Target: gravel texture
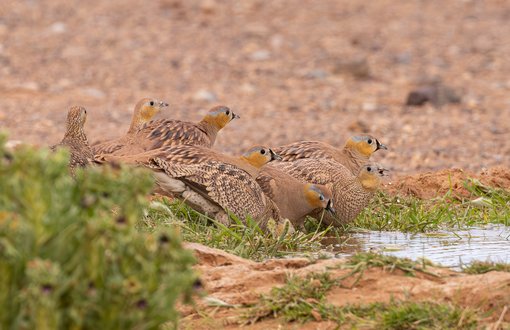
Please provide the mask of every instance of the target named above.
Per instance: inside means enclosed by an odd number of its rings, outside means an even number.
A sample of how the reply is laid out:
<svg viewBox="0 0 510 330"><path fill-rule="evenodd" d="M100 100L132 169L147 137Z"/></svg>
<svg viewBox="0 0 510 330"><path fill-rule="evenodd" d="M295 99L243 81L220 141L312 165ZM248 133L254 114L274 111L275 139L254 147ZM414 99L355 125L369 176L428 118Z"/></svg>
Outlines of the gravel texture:
<svg viewBox="0 0 510 330"><path fill-rule="evenodd" d="M302 139L317 139L341 146L350 134L369 131L391 148L389 152L378 152L374 158L398 175L455 167L478 171L485 167L510 164L510 23L510 2L495 0L480 1L400 0L356 1L342 0L267 1L259 0L168 0L148 1L128 0L104 1L25 0L7 2L0 7L0 129L8 129L10 139L41 145L51 145L61 140L67 107L81 104L90 110L86 130L91 141L103 140L123 134L128 129L132 108L138 99L147 96L166 100L171 106L164 116L196 121L213 105L224 104L232 107L242 118L228 126L219 136L216 148L237 154L254 144L278 145ZM427 102L421 106L406 106L410 91L437 86L438 82L458 97L461 102Z"/></svg>

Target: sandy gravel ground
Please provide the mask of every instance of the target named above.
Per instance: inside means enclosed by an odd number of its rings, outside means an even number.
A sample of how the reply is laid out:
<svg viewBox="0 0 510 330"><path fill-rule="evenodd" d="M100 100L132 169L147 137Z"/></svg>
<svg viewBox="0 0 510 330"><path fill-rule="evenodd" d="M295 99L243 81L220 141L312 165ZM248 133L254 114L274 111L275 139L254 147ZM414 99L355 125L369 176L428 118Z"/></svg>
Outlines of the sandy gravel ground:
<svg viewBox="0 0 510 330"><path fill-rule="evenodd" d="M137 99L148 96L167 100L171 105L165 116L196 121L213 105L226 103L242 115L241 120L234 122L221 133L215 148L236 153L254 144L277 145L301 139L319 139L338 145L355 132L371 132L392 149L378 154L374 157L398 174L457 167L478 171L483 168L510 164L510 60L510 3L501 0L473 1L380 0L376 1L325 0L319 1L205 0L111 1L24 0L7 2L0 7L0 129L8 129L11 139L42 145L53 144L61 138L67 107L74 104L84 105L90 110L86 131L92 141L115 137L127 130L132 108ZM425 83L440 80L463 99L460 103L406 107L407 93Z"/></svg>

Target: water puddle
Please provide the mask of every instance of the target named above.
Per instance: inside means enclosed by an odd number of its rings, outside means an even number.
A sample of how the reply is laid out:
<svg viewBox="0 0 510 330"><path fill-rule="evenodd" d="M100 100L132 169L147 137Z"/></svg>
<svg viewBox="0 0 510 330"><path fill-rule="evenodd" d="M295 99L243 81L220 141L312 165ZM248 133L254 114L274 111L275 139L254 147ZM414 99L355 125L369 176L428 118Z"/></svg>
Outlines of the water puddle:
<svg viewBox="0 0 510 330"><path fill-rule="evenodd" d="M492 225L481 228L471 228L467 230L455 231L441 231L432 233L410 234L398 232L383 232L373 231L352 233L339 238L329 238L325 243L332 246L332 251L336 257L345 257L361 251L367 252L371 251L416 260L422 258L426 258L434 263L444 266L459 269L462 265L469 264L474 261L489 261L510 263L510 227L501 225Z"/></svg>

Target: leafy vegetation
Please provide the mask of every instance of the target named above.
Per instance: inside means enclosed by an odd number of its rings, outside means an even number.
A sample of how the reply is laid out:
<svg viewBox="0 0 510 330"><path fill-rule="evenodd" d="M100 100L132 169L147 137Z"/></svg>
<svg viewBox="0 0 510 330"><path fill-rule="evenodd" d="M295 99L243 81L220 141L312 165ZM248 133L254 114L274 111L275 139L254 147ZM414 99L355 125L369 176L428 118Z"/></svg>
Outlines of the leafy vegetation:
<svg viewBox="0 0 510 330"><path fill-rule="evenodd" d="M146 196L152 188L152 177L142 170L115 170L107 167L78 170L74 179L68 174L68 152L62 151L53 154L46 150L37 151L29 148L22 148L14 152L9 152L2 148L4 141L0 141L0 304L0 329L67 329L72 328L95 329L132 328L155 329L164 323L177 326L176 301L190 294L195 277L191 267L193 260L191 253L183 249L178 232L170 227L160 227L149 233L137 231L134 224L142 217L142 212L147 206Z"/></svg>

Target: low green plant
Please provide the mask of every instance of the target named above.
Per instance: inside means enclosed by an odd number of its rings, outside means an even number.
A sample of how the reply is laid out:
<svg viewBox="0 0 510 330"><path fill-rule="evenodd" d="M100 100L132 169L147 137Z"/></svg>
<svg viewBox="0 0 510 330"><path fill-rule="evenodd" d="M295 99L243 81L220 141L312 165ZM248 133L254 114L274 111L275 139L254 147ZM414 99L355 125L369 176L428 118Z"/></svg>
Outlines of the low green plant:
<svg viewBox="0 0 510 330"><path fill-rule="evenodd" d="M393 302L389 304L380 304L377 309L380 314L376 319L378 324L377 329L394 330L443 329L476 329L478 322L475 313L470 310L461 308L448 304L441 304L430 302Z"/></svg>
<svg viewBox="0 0 510 330"><path fill-rule="evenodd" d="M351 268L360 270L375 267L380 267L385 270L392 271L397 269L402 271L407 275L414 276L416 271L428 273L427 269L426 271L427 266L434 266L431 262L425 259L421 259L420 261L416 261L406 258L401 258L389 255L367 252L360 252L351 256L346 263L341 265L342 268ZM433 273L429 273L430 274L435 276Z"/></svg>
<svg viewBox="0 0 510 330"><path fill-rule="evenodd" d="M466 266L462 266L462 272L470 274L483 274L492 271L510 272L510 263L501 263L486 261L476 261Z"/></svg>
<svg viewBox="0 0 510 330"><path fill-rule="evenodd" d="M296 276L288 276L285 286L273 288L269 294L262 296L259 304L250 310L247 316L249 322L253 323L267 317L278 317L283 316L286 321L306 321L320 318L339 321L343 320L341 310L325 301L325 295L334 285L338 284L336 280L331 279L328 273L312 273L303 278Z"/></svg>
<svg viewBox="0 0 510 330"><path fill-rule="evenodd" d="M158 228L150 233L138 231L135 226L147 206L146 195L152 188L153 183L150 175L144 171L131 169L93 168L77 171L74 180L67 169L68 153L64 151L54 153L24 147L12 153L4 149L3 138L0 144L0 304L0 328L7 329L155 329L166 322L176 327L178 315L174 307L177 300L190 294L195 277L191 268L193 261L191 253L182 248L177 230L167 227Z"/></svg>

